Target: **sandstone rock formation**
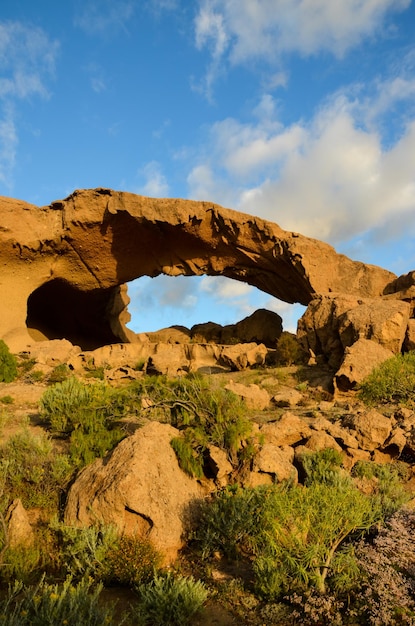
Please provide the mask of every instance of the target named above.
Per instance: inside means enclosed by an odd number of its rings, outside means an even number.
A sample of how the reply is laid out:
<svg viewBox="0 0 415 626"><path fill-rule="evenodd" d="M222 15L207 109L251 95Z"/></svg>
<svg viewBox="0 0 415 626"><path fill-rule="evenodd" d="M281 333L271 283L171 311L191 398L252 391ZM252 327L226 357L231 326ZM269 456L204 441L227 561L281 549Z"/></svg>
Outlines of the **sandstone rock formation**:
<svg viewBox="0 0 415 626"><path fill-rule="evenodd" d="M286 302L307 304L318 294L339 293L361 298L377 298L396 279L396 275L380 268L353 261L338 253L329 245L282 229L276 224L209 203L174 199L154 199L107 189L77 190L67 198L42 208L9 198L1 198L0 261L3 268L0 316L0 335L14 351L20 350L33 340L65 338L84 349L92 349L106 344L134 341L138 338L125 326L129 320L126 283L141 276L171 275L221 275L245 282ZM396 283L391 292L411 290L412 285Z"/></svg>

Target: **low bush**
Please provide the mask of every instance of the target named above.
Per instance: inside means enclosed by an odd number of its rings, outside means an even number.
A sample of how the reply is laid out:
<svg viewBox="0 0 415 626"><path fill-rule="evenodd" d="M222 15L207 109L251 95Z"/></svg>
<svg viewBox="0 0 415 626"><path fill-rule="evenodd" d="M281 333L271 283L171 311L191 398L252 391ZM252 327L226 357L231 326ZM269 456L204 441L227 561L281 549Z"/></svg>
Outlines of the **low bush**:
<svg viewBox="0 0 415 626"><path fill-rule="evenodd" d="M0 339L0 382L4 382L8 383L13 381L17 378L18 372L17 365L17 361L15 357L10 352L8 347L4 341Z"/></svg>
<svg viewBox="0 0 415 626"><path fill-rule="evenodd" d="M283 330L277 342L275 359L276 365L286 366L290 366L294 364L298 365L303 364L307 361L307 354L302 347L296 335Z"/></svg>
<svg viewBox="0 0 415 626"><path fill-rule="evenodd" d="M57 542L60 547L60 567L75 580L87 576L100 580L107 578L108 566L106 559L108 554L119 539L116 529L110 525L103 525L81 528L66 525L53 520L50 527L57 537Z"/></svg>
<svg viewBox="0 0 415 626"><path fill-rule="evenodd" d="M23 430L10 438L0 449L0 471L2 475L5 496L10 500L20 498L25 508L38 507L58 511L60 498L72 474L72 467L66 454L57 454L54 450L50 439L43 433L33 434L28 430Z"/></svg>
<svg viewBox="0 0 415 626"><path fill-rule="evenodd" d="M75 585L69 577L62 585L45 583L44 576L36 587L25 587L21 582L17 582L10 588L6 598L0 602L0 623L5 626L56 626L60 625L73 626L101 626L113 624L114 608L100 602L100 596L102 589L102 585L93 586L91 580L86 578Z"/></svg>
<svg viewBox="0 0 415 626"><path fill-rule="evenodd" d="M194 374L171 380L163 379L149 385L145 391L151 398L153 402L151 410L158 410L162 407L169 422L184 433L184 441L173 440L173 447L183 470L193 476L200 477L202 473L204 452L209 444L213 444L227 451L229 459L235 467L244 462L248 462L246 450L252 429L252 424L248 418L246 405L237 395L221 387L214 387L209 379L200 375Z"/></svg>
<svg viewBox="0 0 415 626"><path fill-rule="evenodd" d="M110 547L106 554L105 560L106 570L105 577L107 581L132 587L137 587L142 584L150 582L161 565L162 558L160 553L156 550L150 542L138 537L124 535L119 537Z"/></svg>
<svg viewBox="0 0 415 626"><path fill-rule="evenodd" d="M73 464L77 467L81 467L91 462L98 457L102 457L116 445L125 435L123 431L114 425L115 421L125 415L129 409L128 400L122 390L115 390L102 383L84 384L73 376L46 390L41 399L40 405L41 415L55 435L70 437L70 456Z"/></svg>
<svg viewBox="0 0 415 626"><path fill-rule="evenodd" d="M140 599L134 613L138 624L142 625L149 624L153 626L184 626L191 623L191 619L200 611L208 597L208 593L203 583L190 577L175 576L170 572L163 576L156 576L152 582L146 585L141 585L138 589Z"/></svg>
<svg viewBox="0 0 415 626"><path fill-rule="evenodd" d="M415 350L402 355L400 354L389 359L373 370L371 374L361 383L359 393L362 400L369 405L390 403L391 402L404 404L412 406L415 404Z"/></svg>

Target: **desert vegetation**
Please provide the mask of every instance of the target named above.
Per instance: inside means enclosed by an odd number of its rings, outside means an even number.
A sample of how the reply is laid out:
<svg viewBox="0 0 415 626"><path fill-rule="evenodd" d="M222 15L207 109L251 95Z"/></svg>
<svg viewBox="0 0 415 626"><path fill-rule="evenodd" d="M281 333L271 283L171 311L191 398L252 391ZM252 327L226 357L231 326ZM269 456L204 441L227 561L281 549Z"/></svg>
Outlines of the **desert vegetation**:
<svg viewBox="0 0 415 626"><path fill-rule="evenodd" d="M263 443L257 425L267 420L277 422L284 411L272 407L266 413L250 409L240 396L225 388L226 377L192 374L178 378L141 375L136 380L114 386L105 381L104 370L89 367L84 377L76 376L64 364L45 374L29 359L11 355L5 343L0 343L0 380L4 382L0 408L1 445L0 450L0 623L9 626L79 624L175 625L212 623L211 611L218 611L225 623L284 626L291 624L392 626L415 624L415 513L411 505L411 462L397 458L386 464L363 459L346 468L343 454L331 447L296 455L298 477L251 487L244 482ZM173 425L181 434L170 442L183 472L201 482L210 480L210 494L198 506L186 530L186 545L174 566L165 568L163 554L145 537L121 535L113 525L100 523L84 528L65 525L62 515L69 486L84 467L104 456L141 425L143 420L155 420ZM386 415L414 408L415 356L411 353L388 360L365 380L355 395L368 406L380 407ZM280 347L277 366L239 373L239 380L276 390L282 384L304 393L300 410L318 419L316 405L327 397L307 383L307 368L295 342L287 336ZM19 499L29 515L34 541L17 543L11 541L7 520L9 505ZM231 469L228 484L215 489L205 461L210 446L223 451ZM30 417L22 412L18 397L6 384L14 381L27 386L41 385L40 399ZM115 604L105 593L119 589L123 600Z"/></svg>

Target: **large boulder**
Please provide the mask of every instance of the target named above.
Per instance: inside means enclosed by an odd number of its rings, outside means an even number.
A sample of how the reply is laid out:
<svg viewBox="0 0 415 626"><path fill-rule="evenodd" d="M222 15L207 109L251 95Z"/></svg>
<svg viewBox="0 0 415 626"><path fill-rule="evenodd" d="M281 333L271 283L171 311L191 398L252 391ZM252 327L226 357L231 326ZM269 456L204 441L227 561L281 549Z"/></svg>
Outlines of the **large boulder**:
<svg viewBox="0 0 415 626"><path fill-rule="evenodd" d="M363 297L378 297L397 276L377 267L354 261L337 253L330 245L282 229L276 224L206 202L176 199L157 199L100 188L92 190L78 190L65 199L40 208L24 202L4 197L0 199L1 228L0 233L0 263L3 268L0 310L0 335L14 351L24 349L30 340L65 338L86 351L110 343L135 341L135 334L125 326L129 322L127 283L142 276L171 275L221 275L247 283L285 302L308 304L316 294L340 293Z"/></svg>
<svg viewBox="0 0 415 626"><path fill-rule="evenodd" d="M335 375L336 386L338 390L344 392L356 388L372 371L376 367L385 361L394 356L394 353L374 341L366 339L359 339L351 346L346 348L343 360Z"/></svg>
<svg viewBox="0 0 415 626"><path fill-rule="evenodd" d="M69 490L64 516L65 523L70 525L89 526L99 523L114 524L121 533L146 537L163 553L166 562L173 562L182 546L186 519L191 515L192 507L204 494L199 484L180 469L176 456L170 444L171 440L179 435L179 431L169 425L156 422L148 422L134 434L121 441L111 454L104 459L100 459L83 469Z"/></svg>

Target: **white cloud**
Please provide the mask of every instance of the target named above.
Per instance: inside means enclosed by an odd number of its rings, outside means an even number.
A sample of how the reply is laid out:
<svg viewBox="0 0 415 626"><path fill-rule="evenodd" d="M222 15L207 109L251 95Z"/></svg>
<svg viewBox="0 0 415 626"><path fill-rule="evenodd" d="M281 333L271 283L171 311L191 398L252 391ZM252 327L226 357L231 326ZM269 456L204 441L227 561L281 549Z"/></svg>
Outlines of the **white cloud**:
<svg viewBox="0 0 415 626"><path fill-rule="evenodd" d="M48 81L54 77L55 63L59 48L57 40L51 40L41 28L15 21L0 22L0 70L2 74L0 81L0 99L3 104L0 110L0 182L10 189L12 185L13 172L16 160L18 141L18 130L16 121L18 102L35 96L45 98L49 97Z"/></svg>
<svg viewBox="0 0 415 626"><path fill-rule="evenodd" d="M169 187L166 178L162 172L160 164L156 161L152 161L148 163L140 170L139 174L145 178L146 182L136 192L146 196L157 197L167 197L169 194Z"/></svg>
<svg viewBox="0 0 415 626"><path fill-rule="evenodd" d="M120 32L128 32L128 24L134 13L136 3L132 0L88 0L82 3L82 5L75 19L75 25L88 34L110 36L116 35Z"/></svg>
<svg viewBox="0 0 415 626"><path fill-rule="evenodd" d="M42 29L38 27L14 21L15 22L0 22L0 66L3 77L0 81L0 98L9 98L23 99L33 95L48 96L49 93L46 82L54 73L55 63L59 48L58 42L50 39Z"/></svg>
<svg viewBox="0 0 415 626"><path fill-rule="evenodd" d="M347 50L360 43L363 38L377 34L382 30L387 13L405 10L410 4L410 0L201 0L195 20L195 36L196 46L200 49L207 47L212 58L206 77L206 91L209 96L217 72L226 60L233 64L245 63L257 59L263 59L268 63L280 63L283 55L287 53L298 53L304 55L313 55L323 51L329 52L338 57L343 56Z"/></svg>
<svg viewBox="0 0 415 626"><path fill-rule="evenodd" d="M370 98L363 89L352 86L348 98L345 92L333 95L307 122L303 120L284 128L276 118L277 110L268 96L252 112L257 121L245 124L230 118L212 125L207 144L188 177L189 197L207 199L277 222L286 230L293 230L337 245L376 228L376 238L395 237L404 231L415 214L415 116L408 120L408 110L403 107L401 133L383 142L382 131L384 121L393 107L412 101L415 82L401 77L405 89L398 89L400 77L382 81L383 89L373 89ZM268 113L258 117L258 111Z"/></svg>
<svg viewBox="0 0 415 626"><path fill-rule="evenodd" d="M15 125L10 107L6 107L3 119L0 119L0 182L9 188L13 170L15 164L18 141Z"/></svg>
<svg viewBox="0 0 415 626"><path fill-rule="evenodd" d="M251 292L253 288L248 284L221 276L213 277L215 276L204 276L200 283L200 290L212 295L217 299L223 300L239 298L245 296Z"/></svg>

